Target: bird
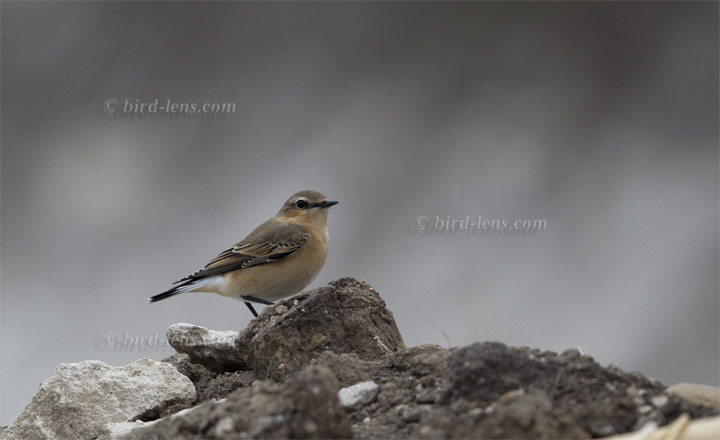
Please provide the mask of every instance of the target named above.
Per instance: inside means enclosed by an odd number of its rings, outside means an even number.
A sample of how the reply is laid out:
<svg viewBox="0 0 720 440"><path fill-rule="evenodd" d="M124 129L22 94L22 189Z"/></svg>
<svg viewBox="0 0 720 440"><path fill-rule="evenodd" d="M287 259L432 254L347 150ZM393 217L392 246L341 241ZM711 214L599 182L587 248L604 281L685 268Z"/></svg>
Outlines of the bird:
<svg viewBox="0 0 720 440"><path fill-rule="evenodd" d="M306 190L293 194L283 205L276 215L255 228L247 237L219 254L200 270L173 283L173 287L147 299L150 304L187 292L212 292L243 301L255 317L259 317L252 303L270 305L276 301L299 292L315 279L325 263L329 241L327 226L328 208L339 203L327 199L321 192Z"/></svg>

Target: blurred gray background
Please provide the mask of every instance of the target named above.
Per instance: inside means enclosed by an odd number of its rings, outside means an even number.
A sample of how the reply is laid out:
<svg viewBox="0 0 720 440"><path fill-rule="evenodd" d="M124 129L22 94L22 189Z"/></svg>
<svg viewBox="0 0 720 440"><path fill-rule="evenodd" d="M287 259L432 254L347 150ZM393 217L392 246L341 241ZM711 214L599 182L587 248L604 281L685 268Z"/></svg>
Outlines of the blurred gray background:
<svg viewBox="0 0 720 440"><path fill-rule="evenodd" d="M160 360L174 352L165 345L135 344L128 338L162 336L170 323L189 322L219 330L244 328L252 316L242 304L213 294L189 294L149 306L145 299L199 268L278 210L286 198L300 189L316 189L341 202L329 212L331 243L327 264L311 288L348 274L374 285L392 310L407 344L462 345L489 340L556 351L578 347L602 363L640 371L667 384L683 381L719 385L718 185L718 2L568 3L206 3L2 2L2 411L0 423L10 424L58 363L97 359L119 366L144 356ZM548 229L531 234L426 234L411 227L418 215L433 218L545 219ZM102 108L108 99L144 102L236 103L236 112L224 116L109 114Z"/></svg>

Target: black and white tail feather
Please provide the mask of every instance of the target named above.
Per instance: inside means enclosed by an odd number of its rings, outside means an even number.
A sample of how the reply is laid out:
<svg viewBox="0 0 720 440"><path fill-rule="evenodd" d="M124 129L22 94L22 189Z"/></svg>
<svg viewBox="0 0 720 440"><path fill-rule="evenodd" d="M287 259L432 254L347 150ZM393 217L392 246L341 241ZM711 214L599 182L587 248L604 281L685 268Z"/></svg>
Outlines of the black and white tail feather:
<svg viewBox="0 0 720 440"><path fill-rule="evenodd" d="M190 277L176 282L177 285L166 291L148 298L148 303L154 303L168 298L212 284L212 277L208 278L192 279ZM240 297L254 316L258 318L258 314L251 303L253 302L265 305L272 305L272 302L252 296L247 295Z"/></svg>
<svg viewBox="0 0 720 440"><path fill-rule="evenodd" d="M178 281L177 283L183 283L173 287L166 291L148 298L148 303L154 303L186 292L194 289L201 286L199 285L204 283L198 282L201 280L188 280L184 281Z"/></svg>

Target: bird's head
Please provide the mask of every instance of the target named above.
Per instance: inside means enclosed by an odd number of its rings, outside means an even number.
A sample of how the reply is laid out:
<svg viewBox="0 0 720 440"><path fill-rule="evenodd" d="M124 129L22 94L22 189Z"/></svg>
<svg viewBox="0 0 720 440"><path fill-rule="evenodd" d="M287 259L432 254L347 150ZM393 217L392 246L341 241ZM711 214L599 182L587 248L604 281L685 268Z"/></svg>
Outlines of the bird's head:
<svg viewBox="0 0 720 440"><path fill-rule="evenodd" d="M308 190L304 190L292 195L284 204L276 216L283 220L294 223L306 223L321 227L326 225L328 208L338 203L337 201L330 201L320 192Z"/></svg>

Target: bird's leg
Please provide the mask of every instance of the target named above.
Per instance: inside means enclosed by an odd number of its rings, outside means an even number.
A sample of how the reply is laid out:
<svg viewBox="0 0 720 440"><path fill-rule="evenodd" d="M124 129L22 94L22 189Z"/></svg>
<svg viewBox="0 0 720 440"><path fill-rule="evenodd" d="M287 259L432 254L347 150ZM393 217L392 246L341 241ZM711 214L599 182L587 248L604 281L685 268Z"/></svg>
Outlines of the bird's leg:
<svg viewBox="0 0 720 440"><path fill-rule="evenodd" d="M248 301L244 301L246 305L257 319L258 314L255 310L251 303L249 301L252 301L266 305L273 305L274 303L263 299L252 296L244 296L240 297Z"/></svg>
<svg viewBox="0 0 720 440"><path fill-rule="evenodd" d="M250 302L245 302L246 306L247 306L254 316L256 319L258 316L258 314Z"/></svg>
<svg viewBox="0 0 720 440"><path fill-rule="evenodd" d="M248 295L244 296L241 298L248 300L262 304L267 305L272 305L275 303L263 299L252 296L246 296Z"/></svg>

